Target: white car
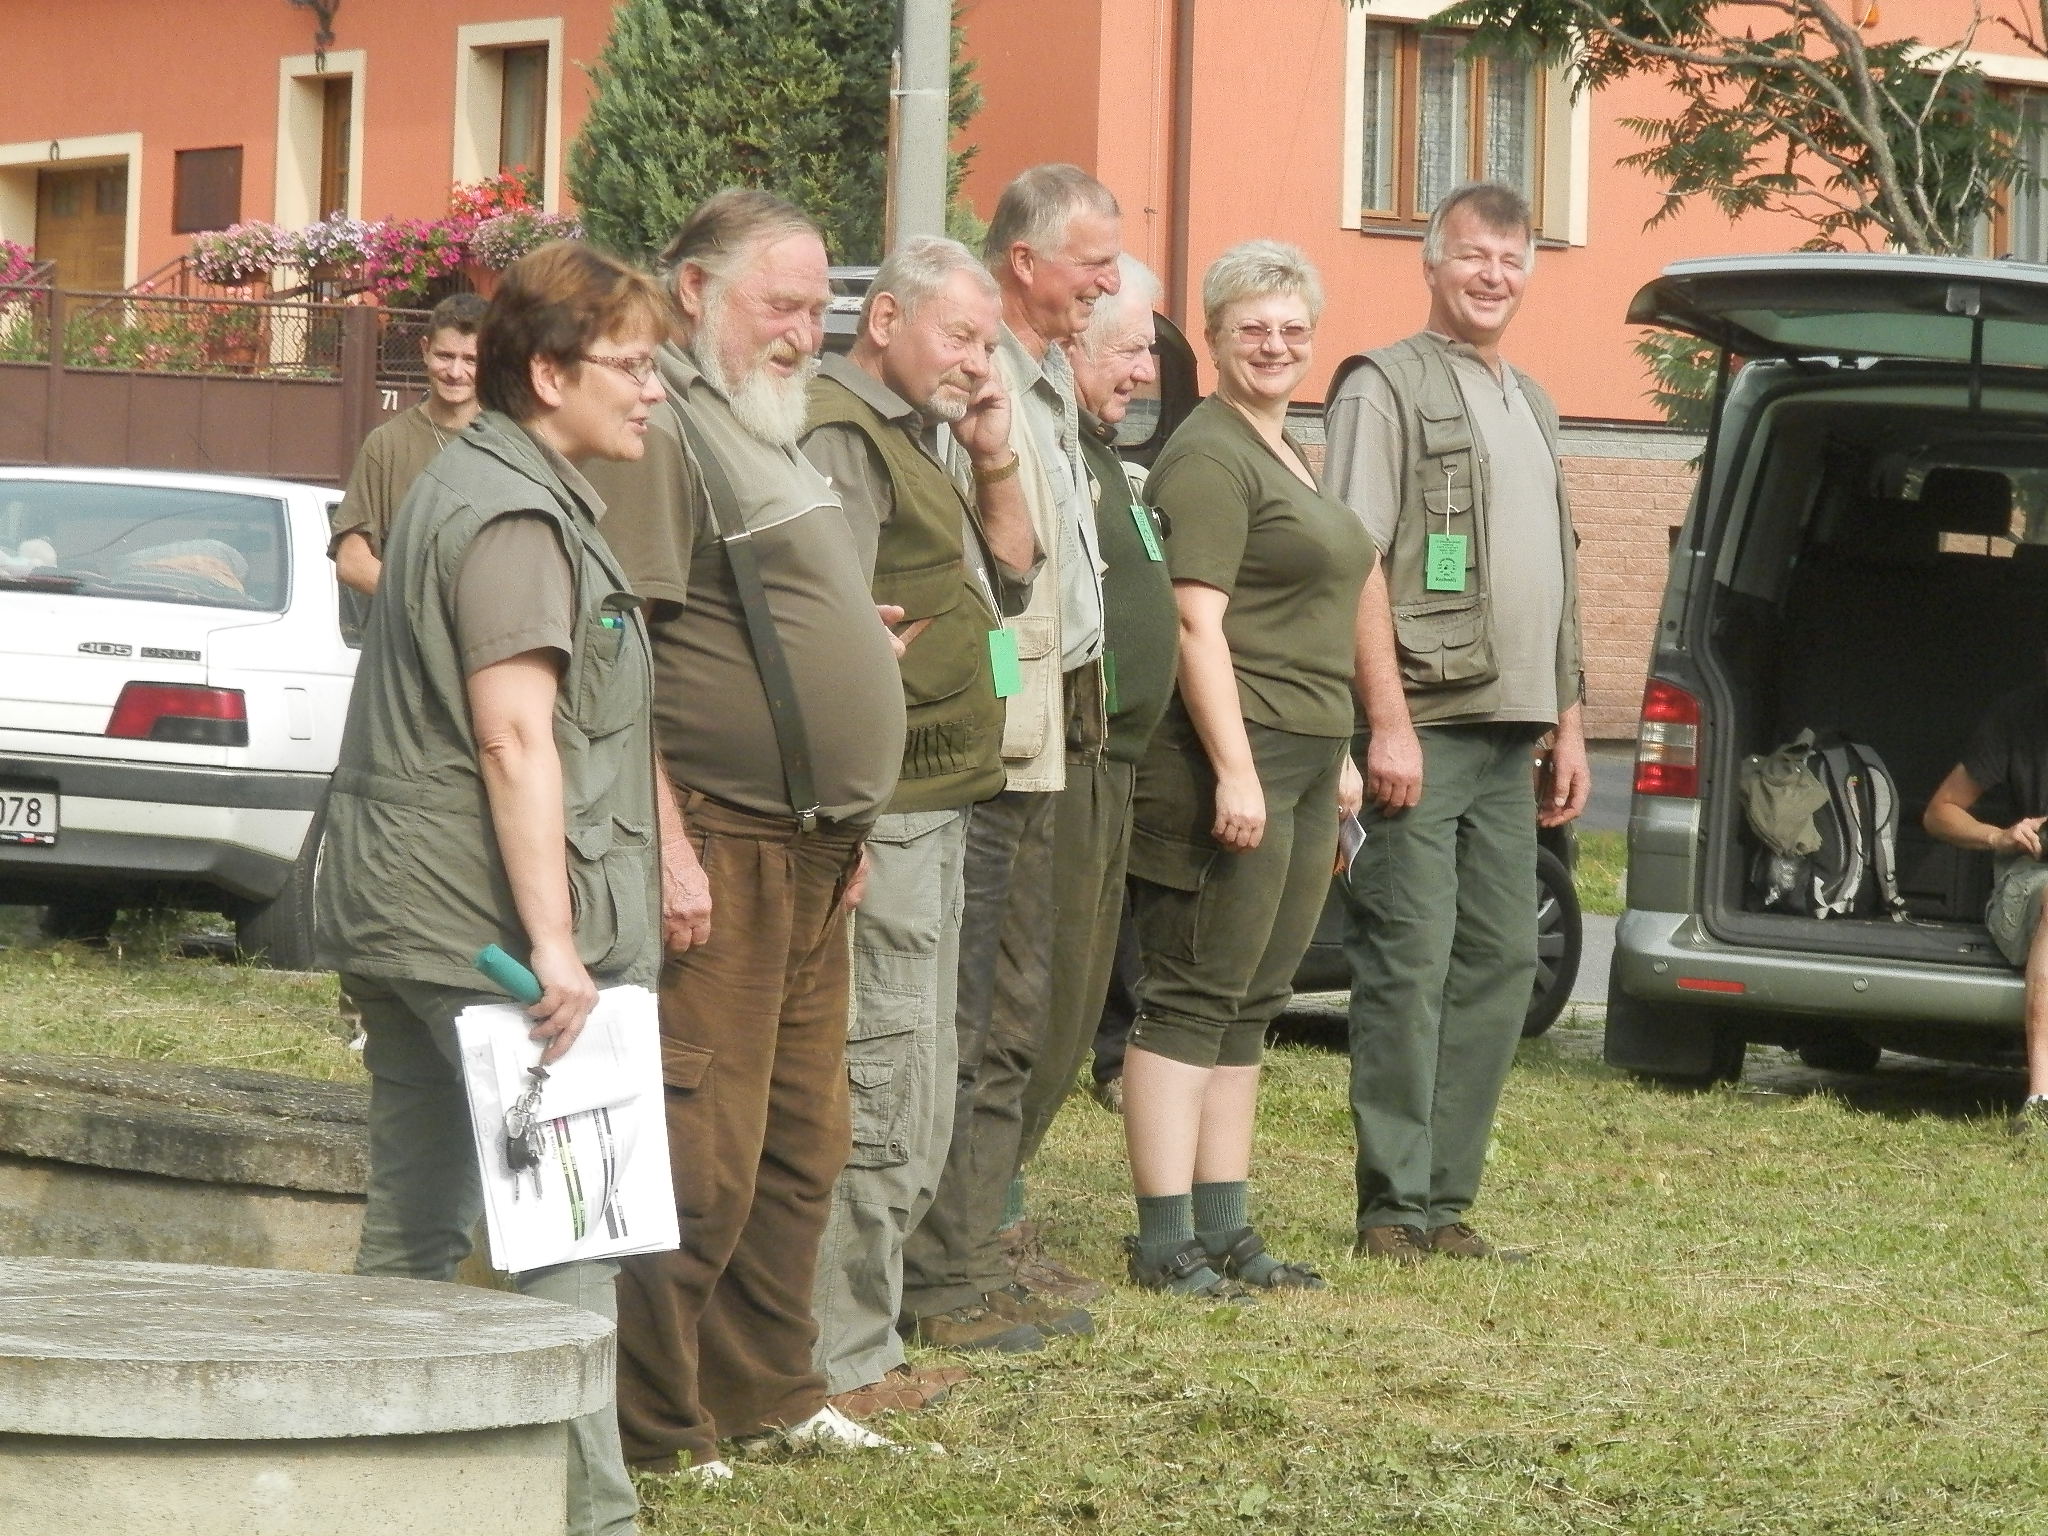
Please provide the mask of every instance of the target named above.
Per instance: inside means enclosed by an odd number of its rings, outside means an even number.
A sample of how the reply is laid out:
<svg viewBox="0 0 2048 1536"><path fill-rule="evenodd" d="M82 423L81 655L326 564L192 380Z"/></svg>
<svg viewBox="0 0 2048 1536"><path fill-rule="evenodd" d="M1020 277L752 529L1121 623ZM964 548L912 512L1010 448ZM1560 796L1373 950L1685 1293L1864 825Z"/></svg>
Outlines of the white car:
<svg viewBox="0 0 2048 1536"><path fill-rule="evenodd" d="M325 550L333 489L241 476L100 469L0 467L0 902L44 905L50 931L81 936L103 930L119 906L159 900L219 909L234 920L241 950L288 969L312 964L311 894L325 796L336 759L357 657L343 626L349 613Z"/></svg>

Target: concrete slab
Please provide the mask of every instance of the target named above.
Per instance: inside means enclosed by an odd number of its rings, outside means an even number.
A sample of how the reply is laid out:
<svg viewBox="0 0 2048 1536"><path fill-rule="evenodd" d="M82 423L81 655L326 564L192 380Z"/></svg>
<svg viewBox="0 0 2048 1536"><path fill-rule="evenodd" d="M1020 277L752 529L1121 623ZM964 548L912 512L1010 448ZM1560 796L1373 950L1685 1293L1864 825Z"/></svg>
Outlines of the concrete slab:
<svg viewBox="0 0 2048 1536"><path fill-rule="evenodd" d="M566 1433L562 1425L536 1425L456 1434L342 1440L173 1442L0 1435L0 1528L13 1536L204 1536L560 1536L566 1520Z"/></svg>
<svg viewBox="0 0 2048 1536"><path fill-rule="evenodd" d="M92 1057L0 1056L0 1154L203 1181L361 1196L367 1180L367 1087L318 1082L272 1073Z"/></svg>
<svg viewBox="0 0 2048 1536"><path fill-rule="evenodd" d="M419 1281L138 1263L0 1259L0 1434L184 1440L286 1440L432 1434L565 1421L608 1402L613 1387L613 1328L593 1314L526 1297Z"/></svg>

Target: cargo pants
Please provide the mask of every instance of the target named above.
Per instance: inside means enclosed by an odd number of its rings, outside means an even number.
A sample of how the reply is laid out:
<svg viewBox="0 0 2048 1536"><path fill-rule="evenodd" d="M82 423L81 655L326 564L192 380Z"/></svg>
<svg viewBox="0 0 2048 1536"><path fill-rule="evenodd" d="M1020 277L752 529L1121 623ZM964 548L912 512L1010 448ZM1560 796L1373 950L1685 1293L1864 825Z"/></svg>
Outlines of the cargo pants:
<svg viewBox="0 0 2048 1536"><path fill-rule="evenodd" d="M1459 1221L1475 1200L1498 1101L1520 1037L1536 968L1536 829L1531 747L1543 727L1513 722L1418 726L1424 761L1422 800L1391 817L1365 806L1366 841L1347 885L1347 954L1354 979L1350 1002L1351 1106L1357 1140L1357 1226L1406 1225L1429 1231Z"/></svg>
<svg viewBox="0 0 2048 1536"><path fill-rule="evenodd" d="M852 1121L852 1153L835 1186L819 1254L813 1295L819 1335L813 1358L833 1396L879 1381L906 1360L897 1326L903 1305L903 1248L934 1198L950 1144L957 1087L956 1008L967 808L882 815L867 835L870 866L863 902L851 919L852 995L847 1028L846 1069Z"/></svg>

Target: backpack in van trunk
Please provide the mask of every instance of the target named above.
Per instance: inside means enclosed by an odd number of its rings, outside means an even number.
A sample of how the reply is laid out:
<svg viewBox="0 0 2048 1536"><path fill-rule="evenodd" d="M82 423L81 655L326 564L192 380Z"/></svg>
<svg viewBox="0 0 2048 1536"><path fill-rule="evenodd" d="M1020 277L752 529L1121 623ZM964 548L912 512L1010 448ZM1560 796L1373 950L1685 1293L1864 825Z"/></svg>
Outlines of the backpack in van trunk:
<svg viewBox="0 0 2048 1536"><path fill-rule="evenodd" d="M1748 823L1762 845L1752 867L1751 883L1761 907L1816 917L1885 915L1902 922L1907 914L1898 890L1896 867L1897 787L1878 753L1866 744L1835 739L1821 745L1810 728L1773 752L1744 759L1740 777Z"/></svg>

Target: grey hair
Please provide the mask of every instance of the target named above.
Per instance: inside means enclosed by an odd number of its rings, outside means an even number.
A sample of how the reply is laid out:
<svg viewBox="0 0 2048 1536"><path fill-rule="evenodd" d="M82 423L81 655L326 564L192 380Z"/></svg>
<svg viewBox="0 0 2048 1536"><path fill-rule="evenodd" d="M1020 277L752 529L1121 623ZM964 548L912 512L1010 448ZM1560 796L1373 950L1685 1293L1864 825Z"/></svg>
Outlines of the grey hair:
<svg viewBox="0 0 2048 1536"><path fill-rule="evenodd" d="M1202 290L1205 328L1214 333L1224 310L1233 303L1288 293L1304 300L1312 324L1319 319L1325 300L1320 274L1301 249L1293 245L1267 239L1253 239L1229 248L1211 263L1204 277Z"/></svg>
<svg viewBox="0 0 2048 1536"><path fill-rule="evenodd" d="M1104 345L1135 326L1136 320L1154 307L1163 290L1160 280L1142 261L1124 251L1118 258L1120 285L1117 292L1103 295L1095 301L1088 325L1077 339L1089 356L1097 356Z"/></svg>
<svg viewBox="0 0 2048 1536"><path fill-rule="evenodd" d="M657 274L673 293L678 272L686 263L698 266L714 283L726 279L737 256L752 245L804 233L823 238L819 225L793 203L777 194L754 188L727 188L710 196L693 211L657 259Z"/></svg>
<svg viewBox="0 0 2048 1536"><path fill-rule="evenodd" d="M937 294L957 272L971 273L977 290L994 299L1000 296L995 279L969 249L954 239L936 236L913 237L887 256L870 282L860 319L864 329L876 297L885 293L894 297L906 318L915 313L922 304Z"/></svg>
<svg viewBox="0 0 2048 1536"><path fill-rule="evenodd" d="M983 241L983 258L991 269L1000 269L1013 245L1021 243L1039 252L1054 252L1064 241L1071 219L1080 212L1109 217L1121 217L1121 209L1112 193L1095 177L1072 164L1050 163L1028 168L1013 179L1002 193Z"/></svg>
<svg viewBox="0 0 2048 1536"><path fill-rule="evenodd" d="M1458 185L1438 202L1430 215L1423 242L1422 259L1425 266L1435 267L1444 257L1444 226L1452 212L1468 206L1484 227L1496 233L1523 232L1526 237L1527 264L1533 263L1536 247L1533 213L1529 201L1519 190L1498 182L1478 181Z"/></svg>

